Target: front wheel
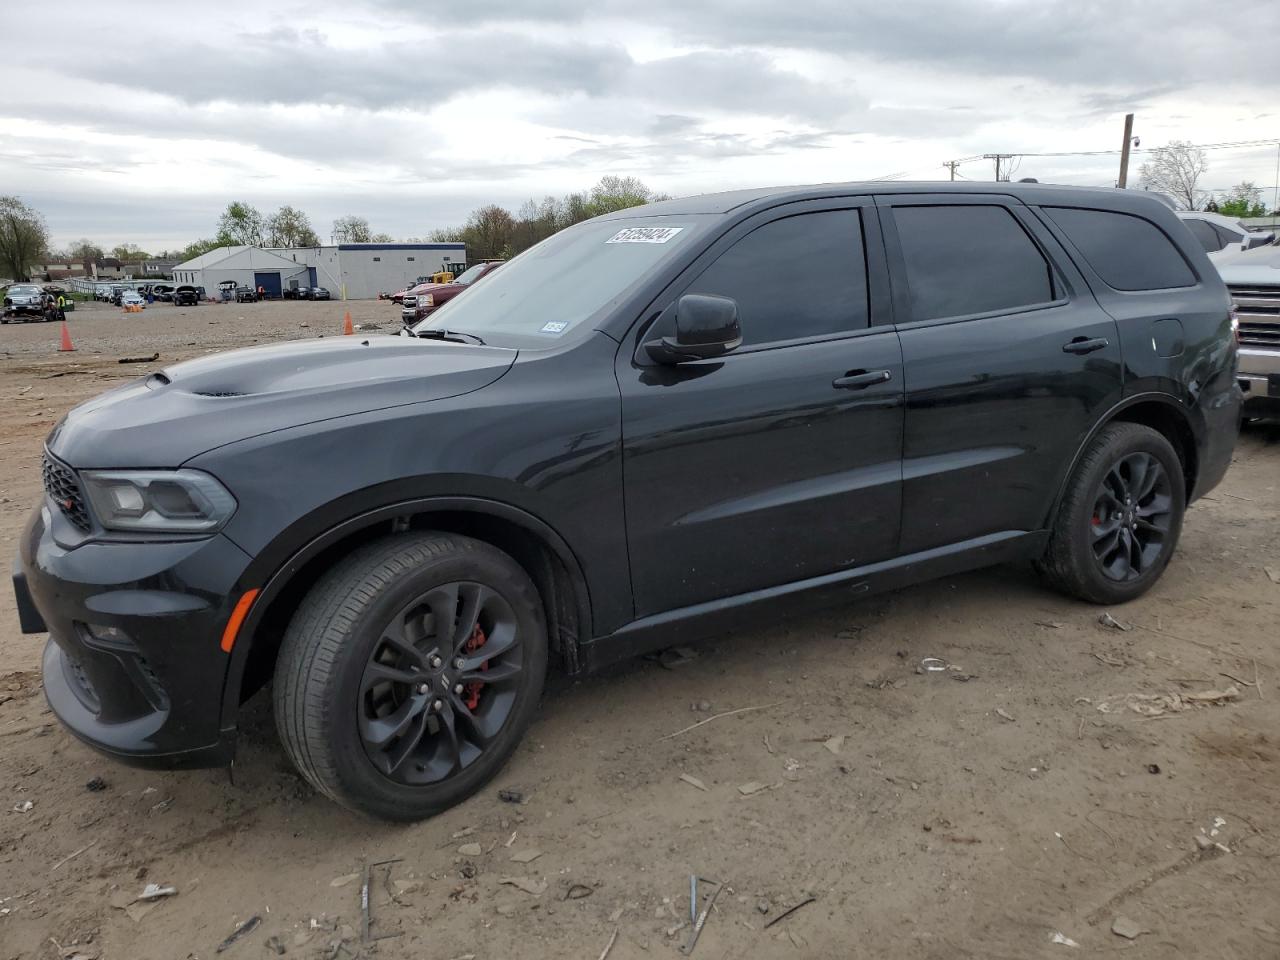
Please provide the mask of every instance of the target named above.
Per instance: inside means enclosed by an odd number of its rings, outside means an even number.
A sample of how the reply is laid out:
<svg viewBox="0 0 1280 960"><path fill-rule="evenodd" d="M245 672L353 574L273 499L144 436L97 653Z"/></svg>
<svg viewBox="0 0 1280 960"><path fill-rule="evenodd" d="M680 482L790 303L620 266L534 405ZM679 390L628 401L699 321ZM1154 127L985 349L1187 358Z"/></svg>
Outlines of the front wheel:
<svg viewBox="0 0 1280 960"><path fill-rule="evenodd" d="M516 748L531 721L543 687L547 663L547 637L539 595L525 571L506 554L482 542L452 533L409 533L388 537L360 548L322 577L305 597L286 631L276 666L275 717L283 746L300 773L320 791L351 809L389 820L410 821L432 816L468 798L496 774Z"/></svg>
<svg viewBox="0 0 1280 960"><path fill-rule="evenodd" d="M1185 511L1185 482L1182 464L1172 445L1162 434L1144 425L1120 422L1105 426L1092 441L1076 465L1052 528L1049 545L1038 567L1049 583L1066 593L1099 604L1122 603L1140 596L1159 579L1175 550Z"/></svg>

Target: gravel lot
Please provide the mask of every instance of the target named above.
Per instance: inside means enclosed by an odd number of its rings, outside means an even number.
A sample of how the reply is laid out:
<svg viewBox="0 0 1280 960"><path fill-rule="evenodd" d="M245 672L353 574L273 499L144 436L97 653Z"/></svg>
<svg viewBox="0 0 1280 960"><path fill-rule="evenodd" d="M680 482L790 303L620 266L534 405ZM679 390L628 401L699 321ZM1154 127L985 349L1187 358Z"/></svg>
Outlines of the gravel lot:
<svg viewBox="0 0 1280 960"><path fill-rule="evenodd" d="M1086 956L1258 958L1280 956L1280 648L1280 550L1280 427L1249 426L1225 483L1189 512L1179 555L1152 594L1109 613L1129 630L1099 624L1099 611L1043 590L1025 567L1006 567L953 578L702 644L697 659L675 671L644 660L580 682L553 682L535 727L507 770L478 797L434 820L405 828L361 820L313 794L281 758L265 695L252 701L233 782L225 770L166 774L121 767L75 742L46 711L37 674L42 638L19 635L11 593L0 589L0 958L208 958L237 925L256 916L261 923L226 951L227 958L272 956L269 939L297 957L599 957L616 932L610 959L675 956L688 934L689 874L727 881L694 957L1028 958ZM0 429L0 547L9 552L39 492L40 443L64 410L112 385L189 356L258 342L341 333L342 311L394 333L399 309L388 302L156 306L137 316L90 304L70 314L77 353L56 354L56 325L0 327L0 393L7 415ZM362 863L400 857L371 888L374 944L360 944ZM153 905L129 904L148 883L173 884L178 893ZM723 711L767 705L669 738L665 736ZM1190 705L1185 696L1235 688L1224 704ZM957 669L917 673L922 657L941 657ZM522 791L524 804L500 801L499 788ZM121 366L118 359L157 354L155 363ZM781 920L782 912L811 895L817 899Z"/></svg>

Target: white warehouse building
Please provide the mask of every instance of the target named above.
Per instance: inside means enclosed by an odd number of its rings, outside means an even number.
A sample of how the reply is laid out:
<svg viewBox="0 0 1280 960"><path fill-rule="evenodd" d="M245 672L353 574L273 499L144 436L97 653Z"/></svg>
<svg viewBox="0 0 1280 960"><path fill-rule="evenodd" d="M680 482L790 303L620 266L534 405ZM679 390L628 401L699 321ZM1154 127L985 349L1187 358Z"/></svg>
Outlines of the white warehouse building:
<svg viewBox="0 0 1280 960"><path fill-rule="evenodd" d="M222 247L176 266L173 272L174 282L203 286L208 295L215 297L219 284L229 281L256 289L262 288L268 297L280 297L286 289L310 286L326 287L335 299L372 299L383 293L392 293L411 285L418 277L432 274L466 261L465 244L457 243L351 243L305 248L261 248L249 246Z"/></svg>

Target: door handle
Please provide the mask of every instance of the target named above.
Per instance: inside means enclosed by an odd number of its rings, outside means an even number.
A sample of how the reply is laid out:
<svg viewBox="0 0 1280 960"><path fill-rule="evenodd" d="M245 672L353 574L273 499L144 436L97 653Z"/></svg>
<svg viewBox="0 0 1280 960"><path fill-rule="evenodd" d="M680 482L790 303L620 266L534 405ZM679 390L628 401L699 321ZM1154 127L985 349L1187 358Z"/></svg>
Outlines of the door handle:
<svg viewBox="0 0 1280 960"><path fill-rule="evenodd" d="M832 387L839 389L864 389L870 386L890 381L892 377L889 370L870 371L860 370L852 370L845 375L832 381Z"/></svg>
<svg viewBox="0 0 1280 960"><path fill-rule="evenodd" d="M1082 355L1109 347L1109 340L1105 338L1088 338L1078 337L1063 345L1063 352Z"/></svg>

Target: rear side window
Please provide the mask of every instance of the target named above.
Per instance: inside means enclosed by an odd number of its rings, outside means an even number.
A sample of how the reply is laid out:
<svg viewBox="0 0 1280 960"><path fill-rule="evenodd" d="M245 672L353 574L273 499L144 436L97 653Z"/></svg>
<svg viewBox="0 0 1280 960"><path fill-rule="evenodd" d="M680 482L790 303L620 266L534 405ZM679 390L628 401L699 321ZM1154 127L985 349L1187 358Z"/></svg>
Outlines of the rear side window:
<svg viewBox="0 0 1280 960"><path fill-rule="evenodd" d="M685 292L730 297L737 301L744 345L835 335L869 326L867 271L859 211L841 210L801 214L764 224L731 246L695 280Z"/></svg>
<svg viewBox="0 0 1280 960"><path fill-rule="evenodd" d="M1043 210L1062 230L1101 279L1115 289L1125 291L1153 290L1191 286L1197 281L1184 258L1164 232L1146 219L1120 212L1072 208L1047 207Z"/></svg>
<svg viewBox="0 0 1280 960"><path fill-rule="evenodd" d="M1200 243L1206 252L1215 252L1221 249L1224 245L1219 234L1213 226L1204 220L1196 219L1184 219L1183 222Z"/></svg>
<svg viewBox="0 0 1280 960"><path fill-rule="evenodd" d="M911 304L910 319L921 320L989 313L1045 304L1054 301L1052 270L1038 248L1008 209L995 205L897 206L893 211L905 264Z"/></svg>

